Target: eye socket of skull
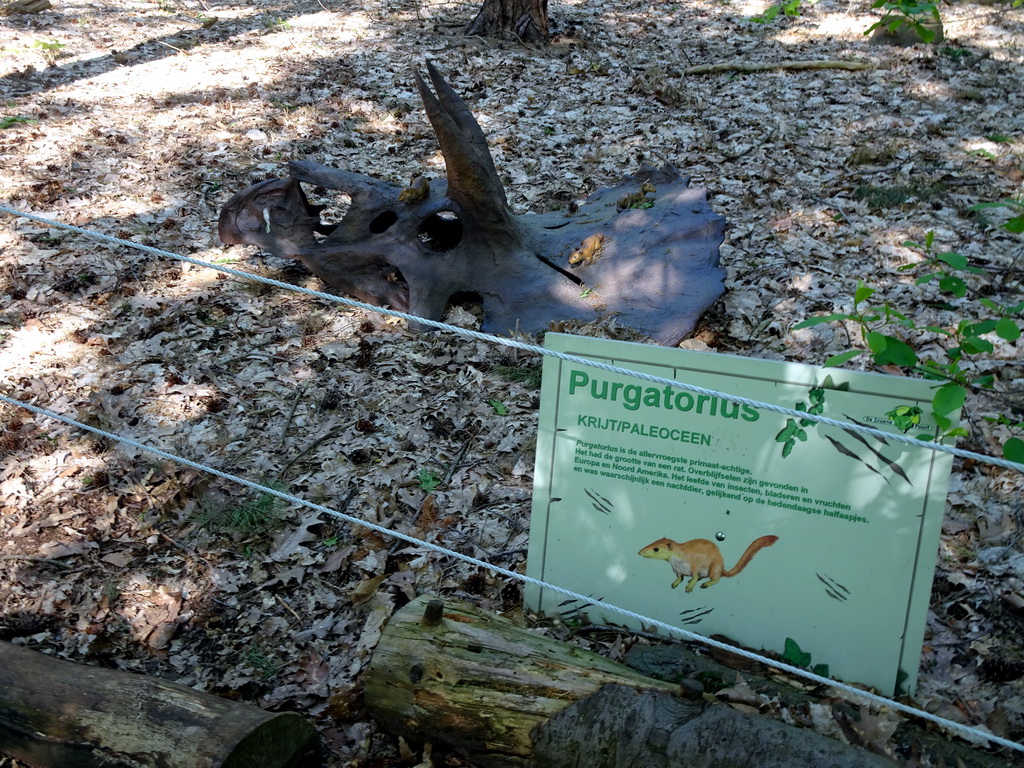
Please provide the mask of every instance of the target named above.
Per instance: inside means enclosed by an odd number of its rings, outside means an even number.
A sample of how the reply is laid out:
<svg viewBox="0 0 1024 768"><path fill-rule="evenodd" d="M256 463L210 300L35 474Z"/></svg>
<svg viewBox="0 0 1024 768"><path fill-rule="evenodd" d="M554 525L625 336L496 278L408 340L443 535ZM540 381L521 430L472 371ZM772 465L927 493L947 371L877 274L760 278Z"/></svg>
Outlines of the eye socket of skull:
<svg viewBox="0 0 1024 768"><path fill-rule="evenodd" d="M461 220L454 212L447 210L442 210L426 218L421 224L418 231L418 236L420 240L428 249L436 251L448 251L457 247L461 241L463 234L463 226Z"/></svg>
<svg viewBox="0 0 1024 768"><path fill-rule="evenodd" d="M397 213L391 210L386 210L375 217L370 223L370 231L374 234L380 234L388 230L398 219Z"/></svg>

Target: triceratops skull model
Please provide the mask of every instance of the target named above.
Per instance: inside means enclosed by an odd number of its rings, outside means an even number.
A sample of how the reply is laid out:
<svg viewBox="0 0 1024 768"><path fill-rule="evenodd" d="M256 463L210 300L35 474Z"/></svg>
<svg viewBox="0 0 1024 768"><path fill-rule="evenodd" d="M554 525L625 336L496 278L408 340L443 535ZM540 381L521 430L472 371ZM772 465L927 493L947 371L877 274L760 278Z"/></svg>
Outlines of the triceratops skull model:
<svg viewBox="0 0 1024 768"><path fill-rule="evenodd" d="M427 319L441 320L453 295L476 295L482 301L485 331L542 330L553 322L574 319L590 321L607 314L665 344L676 344L691 331L701 313L722 294L725 271L718 265L725 220L710 210L704 189L694 188L671 166L642 168L613 188L598 189L570 212L516 215L510 209L481 128L463 101L430 62L426 63L433 91L417 73L418 89L446 162L447 180L416 179L407 187L305 161L289 162L289 177L256 183L230 198L220 214L219 233L223 243L250 243L279 256L298 259L331 287L369 303L396 308ZM309 204L302 183L348 194L352 203L340 222L328 225L320 220L321 207Z"/></svg>

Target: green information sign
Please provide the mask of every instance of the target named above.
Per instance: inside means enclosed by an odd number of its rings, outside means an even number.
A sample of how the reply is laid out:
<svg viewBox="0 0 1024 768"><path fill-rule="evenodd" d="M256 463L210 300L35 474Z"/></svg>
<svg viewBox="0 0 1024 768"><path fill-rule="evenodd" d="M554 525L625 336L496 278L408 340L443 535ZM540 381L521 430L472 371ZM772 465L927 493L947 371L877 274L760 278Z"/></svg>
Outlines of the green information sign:
<svg viewBox="0 0 1024 768"><path fill-rule="evenodd" d="M914 691L951 462L948 454L790 417L549 357L544 364L528 575L704 635L723 634L748 647L771 650L837 678L869 684L885 692ZM922 409L920 429L930 434L931 383L919 380L548 333L545 344L552 349L718 391L898 433L889 413L903 406ZM548 613L581 611L597 622L624 620L587 606L565 604L564 595L529 586L527 606Z"/></svg>

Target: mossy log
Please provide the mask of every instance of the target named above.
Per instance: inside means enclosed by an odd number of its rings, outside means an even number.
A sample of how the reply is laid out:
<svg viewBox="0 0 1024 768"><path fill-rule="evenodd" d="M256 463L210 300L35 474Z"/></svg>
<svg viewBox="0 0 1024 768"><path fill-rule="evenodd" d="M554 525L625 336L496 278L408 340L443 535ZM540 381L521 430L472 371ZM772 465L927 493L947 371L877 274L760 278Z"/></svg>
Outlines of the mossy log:
<svg viewBox="0 0 1024 768"><path fill-rule="evenodd" d="M52 6L49 0L9 0L5 2L0 2L0 16L5 16L29 14L34 14L49 10Z"/></svg>
<svg viewBox="0 0 1024 768"><path fill-rule="evenodd" d="M229 701L179 684L147 676L67 662L5 642L0 642L0 752L44 768L96 768L303 768L319 764L319 737L314 727L295 713L269 713L250 705Z"/></svg>
<svg viewBox="0 0 1024 768"><path fill-rule="evenodd" d="M745 713L709 699L696 690L652 679L603 657L535 633L467 603L433 600L423 595L396 613L384 630L368 669L364 698L368 710L384 727L413 741L427 741L454 747L480 768L570 768L625 768L629 766L743 766L747 768L787 768L797 765L828 765L837 768L883 768L894 763L807 730L788 726L768 717Z"/></svg>

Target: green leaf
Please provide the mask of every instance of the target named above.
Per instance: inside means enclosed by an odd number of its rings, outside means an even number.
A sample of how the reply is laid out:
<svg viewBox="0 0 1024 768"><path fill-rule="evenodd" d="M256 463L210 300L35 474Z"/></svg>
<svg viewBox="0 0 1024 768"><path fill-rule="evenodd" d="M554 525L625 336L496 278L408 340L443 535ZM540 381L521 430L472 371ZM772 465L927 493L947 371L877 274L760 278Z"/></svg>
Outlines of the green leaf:
<svg viewBox="0 0 1024 768"><path fill-rule="evenodd" d="M824 367L836 367L842 365L862 353L862 350L852 349L845 352L829 357L824 363Z"/></svg>
<svg viewBox="0 0 1024 768"><path fill-rule="evenodd" d="M784 459L789 456L793 449L795 445L795 441L789 440L784 444L782 452L782 458Z"/></svg>
<svg viewBox="0 0 1024 768"><path fill-rule="evenodd" d="M1024 440L1015 437L1011 437L1003 444L1003 457L1011 461L1019 463L1024 463Z"/></svg>
<svg viewBox="0 0 1024 768"><path fill-rule="evenodd" d="M967 392L965 388L953 382L950 382L937 389L933 397L932 406L935 414L945 416L963 406Z"/></svg>
<svg viewBox="0 0 1024 768"><path fill-rule="evenodd" d="M418 473L417 480L419 485L425 492L431 492L441 485L441 478L434 471L422 470Z"/></svg>
<svg viewBox="0 0 1024 768"><path fill-rule="evenodd" d="M499 400L493 399L487 401L492 407L497 415L503 416L507 415L508 411L506 406Z"/></svg>
<svg viewBox="0 0 1024 768"><path fill-rule="evenodd" d="M14 115L0 118L0 130L5 130L17 124L23 123L27 124L32 123L36 123L37 121L33 119L19 115Z"/></svg>
<svg viewBox="0 0 1024 768"><path fill-rule="evenodd" d="M961 278L951 275L945 275L940 277L939 284L940 291L951 295L958 298L965 296L967 292L967 285Z"/></svg>
<svg viewBox="0 0 1024 768"><path fill-rule="evenodd" d="M952 275L945 275L940 278L939 286L941 291L951 294L957 297L963 297L967 291L966 283L960 278Z"/></svg>
<svg viewBox="0 0 1024 768"><path fill-rule="evenodd" d="M989 341L980 337L968 336L963 339L961 346L964 352L968 354L987 354L993 352L995 346Z"/></svg>
<svg viewBox="0 0 1024 768"><path fill-rule="evenodd" d="M1009 318L1004 317L998 320L994 330L999 337L1007 341L1014 342L1021 336L1021 330L1017 323Z"/></svg>
<svg viewBox="0 0 1024 768"><path fill-rule="evenodd" d="M979 322L974 322L967 319L962 319L957 325L957 329L959 333L965 336L975 336L989 332L995 328L995 319Z"/></svg>
<svg viewBox="0 0 1024 768"><path fill-rule="evenodd" d="M812 667L811 671L815 674L824 677L829 677L830 672L828 664L817 664Z"/></svg>
<svg viewBox="0 0 1024 768"><path fill-rule="evenodd" d="M917 356L913 349L906 343L894 337L872 331L867 334L867 344L874 354L875 362L880 365L886 365L890 364L905 367L911 367L917 363Z"/></svg>
<svg viewBox="0 0 1024 768"><path fill-rule="evenodd" d="M782 657L784 661L794 666L805 667L811 663L812 655L801 650L797 643L791 638L787 637L785 641L785 648Z"/></svg>
<svg viewBox="0 0 1024 768"><path fill-rule="evenodd" d="M854 301L855 305L859 304L875 293L876 289L859 282L854 295Z"/></svg>
<svg viewBox="0 0 1024 768"><path fill-rule="evenodd" d="M1024 215L1020 215L1012 218L1003 225L1003 228L1012 233L1017 234L1024 233Z"/></svg>
<svg viewBox="0 0 1024 768"><path fill-rule="evenodd" d="M961 254L954 252L945 252L937 255L936 258L954 268L960 270L964 269L967 265L967 258Z"/></svg>

